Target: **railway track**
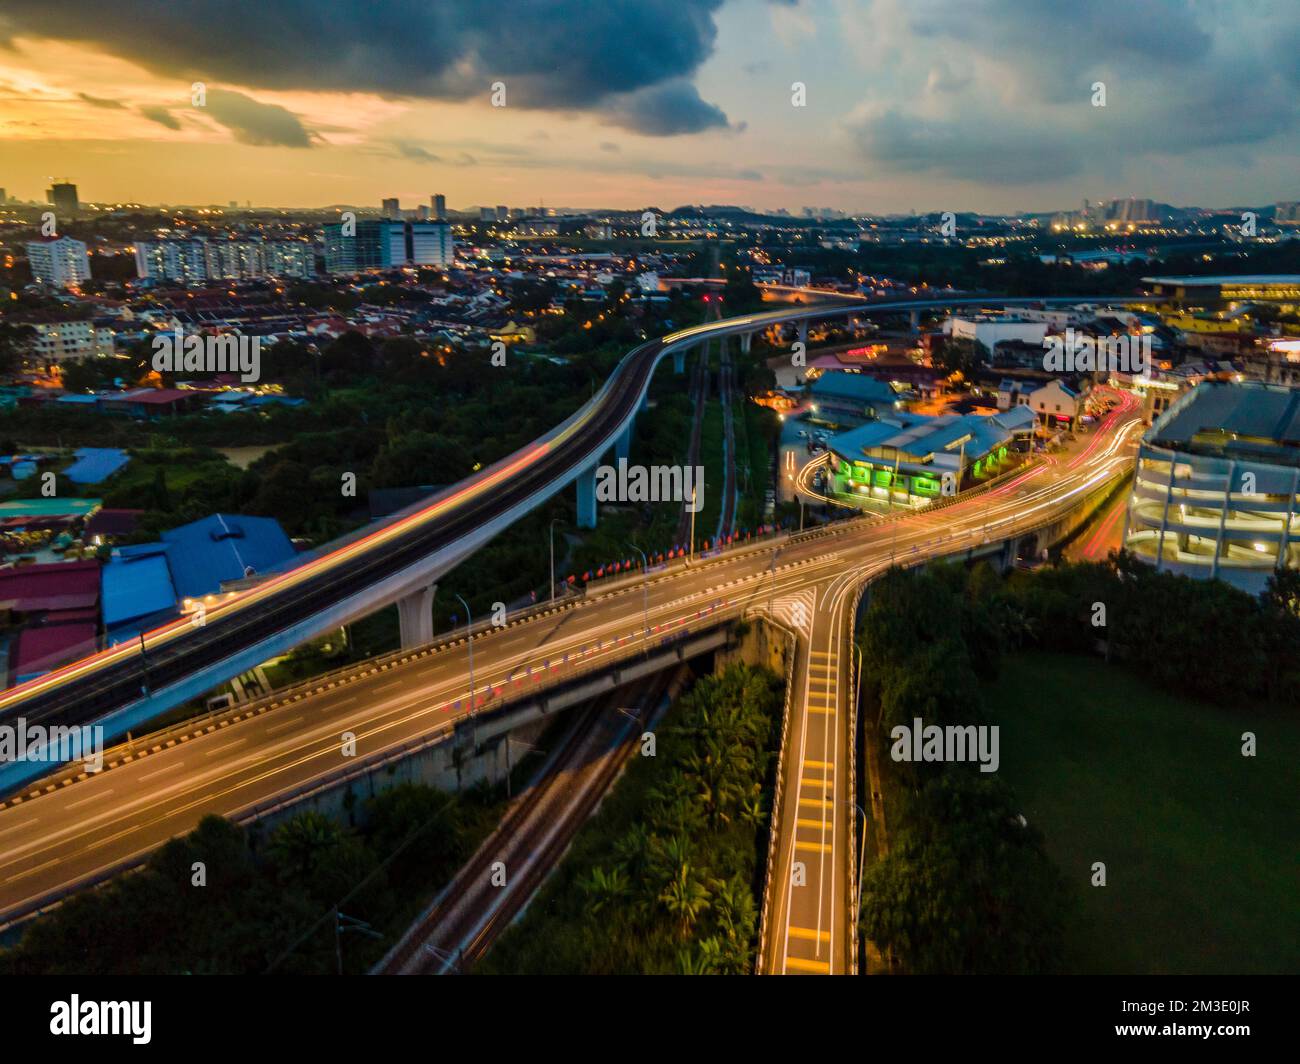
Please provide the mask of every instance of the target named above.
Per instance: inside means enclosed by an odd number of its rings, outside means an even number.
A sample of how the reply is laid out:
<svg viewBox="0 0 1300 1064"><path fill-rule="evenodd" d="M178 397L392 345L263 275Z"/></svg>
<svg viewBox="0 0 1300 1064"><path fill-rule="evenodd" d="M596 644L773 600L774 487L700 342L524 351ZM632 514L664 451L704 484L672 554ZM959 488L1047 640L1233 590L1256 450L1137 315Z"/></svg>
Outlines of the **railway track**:
<svg viewBox="0 0 1300 1064"><path fill-rule="evenodd" d="M613 693L592 708L579 712L534 782L443 893L375 969L375 974L468 974L538 890L639 745L641 735L671 683L673 675L665 671L640 684Z"/></svg>

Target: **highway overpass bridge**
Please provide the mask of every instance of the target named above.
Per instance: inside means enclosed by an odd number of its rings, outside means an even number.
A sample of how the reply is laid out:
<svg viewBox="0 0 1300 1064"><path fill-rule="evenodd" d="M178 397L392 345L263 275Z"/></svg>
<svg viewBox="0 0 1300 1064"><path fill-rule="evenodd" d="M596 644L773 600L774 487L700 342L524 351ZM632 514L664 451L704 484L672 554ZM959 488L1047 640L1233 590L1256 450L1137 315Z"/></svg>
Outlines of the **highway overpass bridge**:
<svg viewBox="0 0 1300 1064"><path fill-rule="evenodd" d="M579 516L595 521L594 478L598 465L611 449L625 455L636 415L643 408L652 374L661 361L717 337L750 336L774 323L810 321L849 314L922 312L959 307L1078 302L1077 298L983 296L917 300L856 301L787 307L711 322L651 340L628 353L596 396L554 430L487 469L386 522L353 535L253 587L211 603L200 618L181 619L0 694L0 722L23 718L30 724L97 722L109 738L120 736L241 673L304 642L392 603L399 603L405 645L418 645L431 638L431 589L437 579L523 515L569 485L578 484ZM43 774L44 765L21 762L0 767L0 791Z"/></svg>
<svg viewBox="0 0 1300 1064"><path fill-rule="evenodd" d="M1140 423L1132 407L1120 407L1073 450L972 498L888 518L855 518L799 534L777 536L593 586L582 598L513 616L505 627L481 626L473 632L473 667L465 634L373 661L247 706L115 749L98 775L73 769L24 788L0 803L0 927L142 861L160 843L192 829L206 813L246 819L381 764L392 765L429 744L462 740L471 746L498 741L512 722L552 712L634 673L717 648L722 628L743 618L770 619L793 637L779 789L763 923L763 971L843 973L854 969L857 816L850 642L857 597L864 583L894 563L906 565L988 552L1069 519L1127 471Z"/></svg>

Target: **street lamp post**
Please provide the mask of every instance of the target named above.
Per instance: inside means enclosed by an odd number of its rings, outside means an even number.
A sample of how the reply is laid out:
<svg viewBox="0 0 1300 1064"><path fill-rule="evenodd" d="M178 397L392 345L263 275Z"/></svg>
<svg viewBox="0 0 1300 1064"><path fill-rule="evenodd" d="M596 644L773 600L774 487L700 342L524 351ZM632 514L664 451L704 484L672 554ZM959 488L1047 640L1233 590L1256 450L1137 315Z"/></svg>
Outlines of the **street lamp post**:
<svg viewBox="0 0 1300 1064"><path fill-rule="evenodd" d="M844 802L854 807L862 817L862 838L860 846L858 869L858 879L856 891L857 901L857 908L854 913L860 913L865 855L865 847L868 818L861 805L852 799L845 799Z"/></svg>
<svg viewBox="0 0 1300 1064"><path fill-rule="evenodd" d="M555 518L551 520L549 528L550 548L550 600L553 604L556 596L554 541L554 526L561 518Z"/></svg>
<svg viewBox="0 0 1300 1064"><path fill-rule="evenodd" d="M643 620L645 631L645 636L647 643L646 648L648 653L648 643L650 632L648 621L648 560L645 552L634 544L628 543L627 545L641 555L643 562Z"/></svg>
<svg viewBox="0 0 1300 1064"><path fill-rule="evenodd" d="M690 539L688 557L688 561L693 562L695 539L695 515L698 507L696 502L698 486L692 486L691 506Z"/></svg>
<svg viewBox="0 0 1300 1064"><path fill-rule="evenodd" d="M472 617L469 606L462 596L455 594L457 598L465 608L467 617L467 634L469 665L469 678L470 686L469 699L470 703L469 710L471 717L474 713L475 707L475 689L473 659L473 646Z"/></svg>
<svg viewBox="0 0 1300 1064"><path fill-rule="evenodd" d="M772 561L770 567L771 580L769 596L769 618L774 618L773 606L774 602L775 572L775 565L782 548L778 546L773 553Z"/></svg>

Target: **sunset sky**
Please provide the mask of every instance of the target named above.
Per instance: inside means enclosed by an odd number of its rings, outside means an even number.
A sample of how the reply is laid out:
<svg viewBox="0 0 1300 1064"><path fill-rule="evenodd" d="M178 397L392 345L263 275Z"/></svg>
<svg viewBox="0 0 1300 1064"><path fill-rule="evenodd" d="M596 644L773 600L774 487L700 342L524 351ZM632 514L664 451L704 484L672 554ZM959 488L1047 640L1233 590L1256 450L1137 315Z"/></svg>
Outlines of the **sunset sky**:
<svg viewBox="0 0 1300 1064"><path fill-rule="evenodd" d="M372 204L389 195L412 207L440 190L454 209L479 204L628 207L732 202L766 209L829 206L857 212L924 210L1042 210L1075 206L1081 198L1144 196L1180 205L1253 205L1300 198L1300 29L1293 0L494 0L257 0L4 1L0 16L0 184L21 199L41 199L51 177L72 179L84 200L279 205ZM506 107L490 105L491 85L506 85ZM1090 103L1096 80L1106 83L1106 108ZM806 107L792 106L793 82L806 84ZM204 107L190 102L196 80L207 87Z"/></svg>

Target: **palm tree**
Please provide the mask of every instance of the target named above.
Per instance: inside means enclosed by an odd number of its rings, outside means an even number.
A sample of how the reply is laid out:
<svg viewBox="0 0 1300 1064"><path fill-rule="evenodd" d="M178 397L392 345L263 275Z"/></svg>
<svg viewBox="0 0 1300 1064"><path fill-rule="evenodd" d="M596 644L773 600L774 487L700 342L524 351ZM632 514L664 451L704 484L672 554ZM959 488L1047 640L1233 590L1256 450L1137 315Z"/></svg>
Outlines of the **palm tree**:
<svg viewBox="0 0 1300 1064"><path fill-rule="evenodd" d="M708 907L710 894L708 890L700 880L696 877L688 863L682 865L672 880L660 895L659 899L670 913L678 918L681 937L685 938L694 924Z"/></svg>
<svg viewBox="0 0 1300 1064"><path fill-rule="evenodd" d="M666 838L659 836L652 836L649 843L649 866L664 879L669 879L678 874L680 869L689 865L692 849L690 840L685 835L674 835Z"/></svg>
<svg viewBox="0 0 1300 1064"><path fill-rule="evenodd" d="M711 885L713 889L713 909L718 927L728 942L747 948L756 924L756 910L752 892L741 876L737 874L727 881L714 880Z"/></svg>
<svg viewBox="0 0 1300 1064"><path fill-rule="evenodd" d="M630 826L627 830L615 843L613 853L618 864L634 876L644 869L647 859L650 837L648 830L643 822L637 822Z"/></svg>
<svg viewBox="0 0 1300 1064"><path fill-rule="evenodd" d="M630 892L630 883L626 874L621 868L615 867L608 872L598 866L592 869L590 875L579 882L579 886L586 894L590 902L589 911L594 914L626 897Z"/></svg>
<svg viewBox="0 0 1300 1064"><path fill-rule="evenodd" d="M338 824L329 818L315 811L308 811L296 815L277 830L271 839L270 849L277 862L287 869L293 870L300 877L307 877L318 864L323 854L340 842L342 832Z"/></svg>
<svg viewBox="0 0 1300 1064"><path fill-rule="evenodd" d="M755 827L761 827L767 817L766 805L760 787L756 784L747 795L743 797L741 807L741 815L743 820Z"/></svg>

